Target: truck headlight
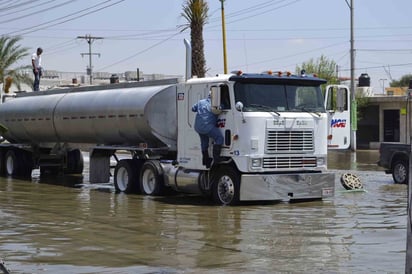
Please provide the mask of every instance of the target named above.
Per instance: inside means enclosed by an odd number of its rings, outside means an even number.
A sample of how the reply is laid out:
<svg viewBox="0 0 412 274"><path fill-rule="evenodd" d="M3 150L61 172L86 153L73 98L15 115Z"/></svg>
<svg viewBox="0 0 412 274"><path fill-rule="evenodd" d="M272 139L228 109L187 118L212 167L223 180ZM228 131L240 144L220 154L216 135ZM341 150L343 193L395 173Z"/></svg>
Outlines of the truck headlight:
<svg viewBox="0 0 412 274"><path fill-rule="evenodd" d="M259 158L254 158L256 159L251 159L251 167L254 168L260 168L262 164L262 160Z"/></svg>

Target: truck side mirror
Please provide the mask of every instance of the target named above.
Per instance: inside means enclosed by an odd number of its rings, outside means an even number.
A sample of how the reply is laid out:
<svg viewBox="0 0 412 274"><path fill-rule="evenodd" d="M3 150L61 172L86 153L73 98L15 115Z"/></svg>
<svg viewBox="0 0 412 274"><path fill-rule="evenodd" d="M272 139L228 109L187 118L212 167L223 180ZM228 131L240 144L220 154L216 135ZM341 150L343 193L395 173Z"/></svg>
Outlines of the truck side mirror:
<svg viewBox="0 0 412 274"><path fill-rule="evenodd" d="M238 101L235 106L236 110L240 111L238 112L243 112L243 110L244 106L242 102Z"/></svg>

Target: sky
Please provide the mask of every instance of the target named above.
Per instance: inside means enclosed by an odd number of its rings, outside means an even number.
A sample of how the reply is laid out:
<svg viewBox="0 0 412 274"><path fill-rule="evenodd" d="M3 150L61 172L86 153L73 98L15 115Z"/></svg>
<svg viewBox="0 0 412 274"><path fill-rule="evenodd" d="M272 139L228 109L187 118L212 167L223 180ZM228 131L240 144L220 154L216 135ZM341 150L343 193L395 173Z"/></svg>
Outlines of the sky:
<svg viewBox="0 0 412 274"><path fill-rule="evenodd" d="M84 72L89 64L89 57L81 53L89 53L89 44L82 36L100 37L91 43L93 72L118 73L139 70L146 74L185 75L185 52L184 39L190 40L190 30L180 31L186 20L181 16L183 0L0 0L0 35L21 36L21 45L28 48L31 55L38 47L43 47L42 64L45 70L56 70L66 72ZM323 55L338 65L338 76L350 77L350 29L351 17L350 0L224 0L224 6L228 71L241 70L245 72L282 71L295 71L302 63L317 59ZM403 75L412 74L412 0L353 0L355 64L355 77L368 72L375 93L379 93L392 80L399 80ZM223 73L223 56L221 0L208 0L209 17L203 33L204 38L207 75ZM21 60L21 65L30 64L30 55L26 60Z"/></svg>

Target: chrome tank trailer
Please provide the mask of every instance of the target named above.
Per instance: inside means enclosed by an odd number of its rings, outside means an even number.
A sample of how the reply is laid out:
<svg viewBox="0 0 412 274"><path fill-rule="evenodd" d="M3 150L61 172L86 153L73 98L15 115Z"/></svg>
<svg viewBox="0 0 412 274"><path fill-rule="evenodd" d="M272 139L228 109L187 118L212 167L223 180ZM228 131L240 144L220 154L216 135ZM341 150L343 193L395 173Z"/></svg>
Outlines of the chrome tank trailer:
<svg viewBox="0 0 412 274"><path fill-rule="evenodd" d="M76 143L127 146L135 146L143 143L149 147L167 147L175 152L177 145L177 121L176 98L176 84L171 85L164 85L122 88L111 88L88 91L78 91L74 89L65 92L47 93L32 93L10 98L0 105L0 123L9 130L2 135L10 142L15 143L43 144L48 143Z"/></svg>

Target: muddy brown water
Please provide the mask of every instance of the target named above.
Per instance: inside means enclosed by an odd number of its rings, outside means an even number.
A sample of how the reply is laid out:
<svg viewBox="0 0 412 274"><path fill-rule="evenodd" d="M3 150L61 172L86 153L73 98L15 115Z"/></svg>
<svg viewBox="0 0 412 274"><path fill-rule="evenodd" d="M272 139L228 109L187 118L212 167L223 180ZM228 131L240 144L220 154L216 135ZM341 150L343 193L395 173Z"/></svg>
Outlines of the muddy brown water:
<svg viewBox="0 0 412 274"><path fill-rule="evenodd" d="M6 178L0 178L0 258L11 273L283 273L404 273L406 246L406 224L407 186L394 184L391 177L376 166L378 151L330 152L328 162L330 170L336 173L336 195L329 200L298 203L243 204L235 207L215 206L197 196L172 195L156 198L134 195L115 194L112 185L91 185L87 183L87 169L83 177L70 177L41 180L35 170L31 181ZM356 174L364 185L366 192L346 192L340 182L340 175L348 172Z"/></svg>

